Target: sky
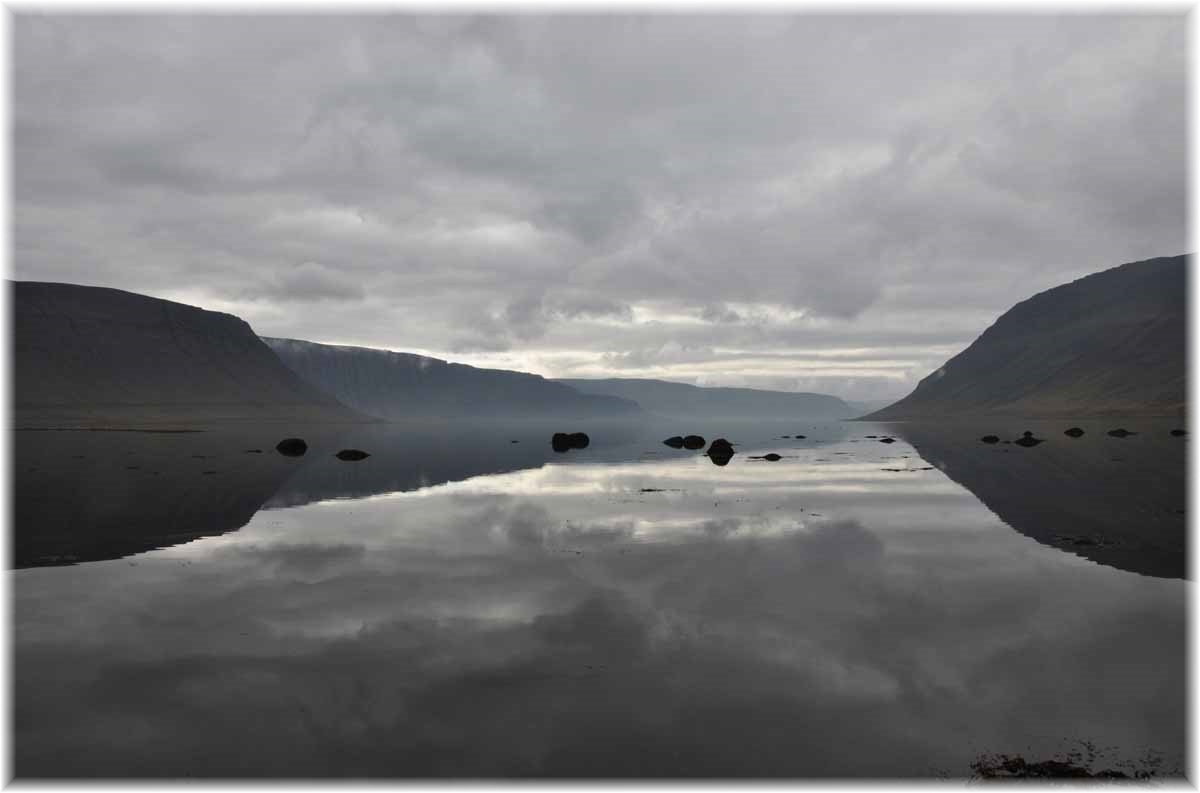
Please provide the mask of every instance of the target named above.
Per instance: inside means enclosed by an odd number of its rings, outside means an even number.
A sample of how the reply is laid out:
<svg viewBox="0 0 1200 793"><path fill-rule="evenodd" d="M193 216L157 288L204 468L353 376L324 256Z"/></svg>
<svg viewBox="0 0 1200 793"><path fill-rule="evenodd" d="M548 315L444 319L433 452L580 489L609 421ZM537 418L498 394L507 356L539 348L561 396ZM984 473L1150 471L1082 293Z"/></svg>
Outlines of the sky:
<svg viewBox="0 0 1200 793"><path fill-rule="evenodd" d="M263 335L392 349L555 377L653 377L691 383L821 392L859 401L897 399L973 340L1009 307L1041 290L1129 261L1187 252L1186 11L1148 15L836 15L778 9L767 14L563 14L155 15L108 16L21 12L12 19L13 278L115 287L236 314Z"/></svg>

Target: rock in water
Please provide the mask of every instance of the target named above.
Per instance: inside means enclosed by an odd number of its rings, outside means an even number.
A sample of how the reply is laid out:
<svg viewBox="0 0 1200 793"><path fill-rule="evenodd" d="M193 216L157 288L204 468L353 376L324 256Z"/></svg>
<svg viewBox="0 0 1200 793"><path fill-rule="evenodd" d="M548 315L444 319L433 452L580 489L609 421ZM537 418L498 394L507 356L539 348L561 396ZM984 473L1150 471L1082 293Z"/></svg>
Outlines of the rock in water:
<svg viewBox="0 0 1200 793"><path fill-rule="evenodd" d="M1074 438L1082 437L1085 433L1084 430L1078 427L1073 427L1064 431L1064 435Z"/></svg>
<svg viewBox="0 0 1200 793"><path fill-rule="evenodd" d="M1182 429L1174 429L1170 431L1171 436L1179 437L1184 436L1188 434L1186 430Z"/></svg>
<svg viewBox="0 0 1200 793"><path fill-rule="evenodd" d="M357 461L365 459L370 456L368 453L357 449L345 449L338 452L335 456L339 459L345 461Z"/></svg>
<svg viewBox="0 0 1200 793"><path fill-rule="evenodd" d="M728 464L734 454L734 450L731 443L726 438L718 438L711 443L706 453L714 465L723 466Z"/></svg>
<svg viewBox="0 0 1200 793"><path fill-rule="evenodd" d="M885 437L880 439L880 443L890 444L895 442L895 439L890 437Z"/></svg>
<svg viewBox="0 0 1200 793"><path fill-rule="evenodd" d="M1030 448L1035 446L1043 442L1042 439L1038 439L1034 437L1031 431L1025 431L1022 438L1016 440L1014 443L1023 447Z"/></svg>
<svg viewBox="0 0 1200 793"><path fill-rule="evenodd" d="M1128 436L1137 434L1137 433L1129 431L1123 428L1119 428L1108 431L1107 434L1110 436L1119 438L1123 438Z"/></svg>
<svg viewBox="0 0 1200 793"><path fill-rule="evenodd" d="M683 448L684 444L684 439L680 436L673 436L663 441L663 444L676 449Z"/></svg>
<svg viewBox="0 0 1200 793"><path fill-rule="evenodd" d="M773 462L782 459L781 455L774 453L770 453L760 456L752 457L749 459L759 459Z"/></svg>
<svg viewBox="0 0 1200 793"><path fill-rule="evenodd" d="M683 447L690 450L696 450L704 448L706 441L702 436L694 435L690 435L683 438Z"/></svg>
<svg viewBox="0 0 1200 793"><path fill-rule="evenodd" d="M293 457L303 456L307 450L307 444L303 439L297 438L286 438L277 444L276 449L281 455Z"/></svg>
<svg viewBox="0 0 1200 793"><path fill-rule="evenodd" d="M552 448L557 452L565 452L571 449L580 449L587 448L590 443L589 437L586 433L578 432L573 433L555 433L552 437Z"/></svg>
<svg viewBox="0 0 1200 793"><path fill-rule="evenodd" d="M1000 438L995 435L984 435L980 440L984 443L991 444L995 444L999 442Z"/></svg>
<svg viewBox="0 0 1200 793"><path fill-rule="evenodd" d="M799 434L798 434L793 437L796 439L806 439L807 436Z"/></svg>

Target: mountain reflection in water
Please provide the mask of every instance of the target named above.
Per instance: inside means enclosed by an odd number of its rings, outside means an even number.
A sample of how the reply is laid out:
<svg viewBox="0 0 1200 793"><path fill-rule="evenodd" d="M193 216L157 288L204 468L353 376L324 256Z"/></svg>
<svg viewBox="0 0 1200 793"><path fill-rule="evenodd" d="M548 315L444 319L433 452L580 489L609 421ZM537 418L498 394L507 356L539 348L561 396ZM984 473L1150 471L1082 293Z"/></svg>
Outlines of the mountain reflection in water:
<svg viewBox="0 0 1200 793"><path fill-rule="evenodd" d="M195 534L201 539L122 559L14 572L14 760L17 777L78 776L353 777L892 777L965 776L983 751L1047 756L1088 740L1111 751L1106 764L1162 757L1167 771L1183 767L1185 583L1100 565L1015 533L958 483L953 451L922 452L949 472L930 470L905 439L928 451L931 442L897 426L745 424L737 427L650 426L592 435L588 449L555 454L544 427L409 431L308 432L309 454L296 460L244 452L274 442L243 434L100 440L80 453L114 461L102 478L99 466L16 480L17 546L36 549L40 529L57 538L45 547L87 556L82 527L132 521L147 549ZM738 450L728 466L714 466L700 452L670 449L660 439L690 431L731 438ZM68 448L34 459L40 439L18 433L18 466L54 469ZM119 460L119 456L162 462L160 498ZM38 523L34 504L53 507L51 482L70 503ZM350 464L331 457L342 447L363 448L373 456ZM173 512L162 505L181 492L193 494ZM889 446L863 436L889 433L902 440ZM1021 454L1057 448L1058 438ZM773 451L778 463L747 459Z"/></svg>

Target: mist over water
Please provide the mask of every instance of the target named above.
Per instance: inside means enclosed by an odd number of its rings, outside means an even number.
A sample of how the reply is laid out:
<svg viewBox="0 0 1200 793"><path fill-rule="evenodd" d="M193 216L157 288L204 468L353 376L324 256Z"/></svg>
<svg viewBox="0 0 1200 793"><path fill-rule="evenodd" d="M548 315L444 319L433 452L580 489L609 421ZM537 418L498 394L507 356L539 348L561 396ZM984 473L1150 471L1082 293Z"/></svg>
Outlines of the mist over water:
<svg viewBox="0 0 1200 793"><path fill-rule="evenodd" d="M16 432L14 618L14 755L16 776L580 777L963 777L979 754L1006 752L1036 759L1092 747L1098 767L1182 774L1185 738L1185 602L1184 557L1186 443L1155 422L1125 420L1135 437L1110 439L1098 423L1076 442L1056 423L950 427L842 422L673 422L651 418L641 423L440 423L346 427L213 427L195 434ZM737 452L727 465L660 441L687 433L729 438ZM1046 441L1033 449L978 442L987 431L1014 440L1027 428ZM550 433L583 430L591 437L587 448L553 452ZM278 456L273 444L294 433L310 443L300 459ZM359 463L334 458L343 447L371 453Z"/></svg>

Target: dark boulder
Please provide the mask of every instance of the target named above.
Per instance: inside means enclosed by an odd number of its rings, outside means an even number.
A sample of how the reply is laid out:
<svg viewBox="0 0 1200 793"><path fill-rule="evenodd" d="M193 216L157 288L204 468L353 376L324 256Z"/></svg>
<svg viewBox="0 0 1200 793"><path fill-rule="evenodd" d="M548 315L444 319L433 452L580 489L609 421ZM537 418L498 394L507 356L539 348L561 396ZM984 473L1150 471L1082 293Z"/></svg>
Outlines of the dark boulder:
<svg viewBox="0 0 1200 793"><path fill-rule="evenodd" d="M279 453L285 456L294 457L303 456L306 452L308 447L306 442L302 439L298 438L286 438L277 444L276 449Z"/></svg>
<svg viewBox="0 0 1200 793"><path fill-rule="evenodd" d="M555 433L552 437L552 448L557 452L565 452L571 449L580 449L587 448L590 443L589 436L585 433L578 432L574 433Z"/></svg>
<svg viewBox="0 0 1200 793"><path fill-rule="evenodd" d="M718 438L711 443L706 453L714 465L722 466L727 465L734 455L734 450L731 443L726 438Z"/></svg>
<svg viewBox="0 0 1200 793"><path fill-rule="evenodd" d="M345 449L336 453L336 457L340 460L347 461L357 461L365 459L370 456L368 453L357 449Z"/></svg>
<svg viewBox="0 0 1200 793"><path fill-rule="evenodd" d="M880 443L890 444L895 442L895 439L890 437L885 437L880 439Z"/></svg>
<svg viewBox="0 0 1200 793"><path fill-rule="evenodd" d="M684 444L684 439L680 436L673 436L663 441L663 444L667 445L670 447L677 449L683 448Z"/></svg>
<svg viewBox="0 0 1200 793"><path fill-rule="evenodd" d="M1184 436L1188 434L1186 430L1182 429L1174 429L1170 431L1170 435L1175 437L1179 437Z"/></svg>
<svg viewBox="0 0 1200 793"><path fill-rule="evenodd" d="M683 440L683 447L690 450L696 450L704 448L706 441L704 437L696 435L688 435Z"/></svg>
<svg viewBox="0 0 1200 793"><path fill-rule="evenodd" d="M718 438L709 445L706 454L712 460L714 465L728 465L733 457L733 444L724 438Z"/></svg>
<svg viewBox="0 0 1200 793"><path fill-rule="evenodd" d="M1030 448L1035 446L1043 442L1042 439L1038 439L1034 437L1031 431L1025 431L1022 438L1016 440L1014 443L1023 447Z"/></svg>
<svg viewBox="0 0 1200 793"><path fill-rule="evenodd" d="M1074 438L1082 437L1085 433L1084 430L1078 427L1073 427L1064 431L1064 435Z"/></svg>
<svg viewBox="0 0 1200 793"><path fill-rule="evenodd" d="M995 444L999 442L1000 438L995 435L984 435L980 440L984 443L991 444Z"/></svg>
<svg viewBox="0 0 1200 793"><path fill-rule="evenodd" d="M1136 432L1132 432L1122 428L1119 428L1108 431L1107 434L1112 437L1122 438L1137 434Z"/></svg>
<svg viewBox="0 0 1200 793"><path fill-rule="evenodd" d="M706 453L712 463L718 466L724 466L728 464L734 455L733 450L727 450L719 449L715 451L710 450Z"/></svg>
<svg viewBox="0 0 1200 793"><path fill-rule="evenodd" d="M793 437L796 439L806 439L807 436L798 434Z"/></svg>

